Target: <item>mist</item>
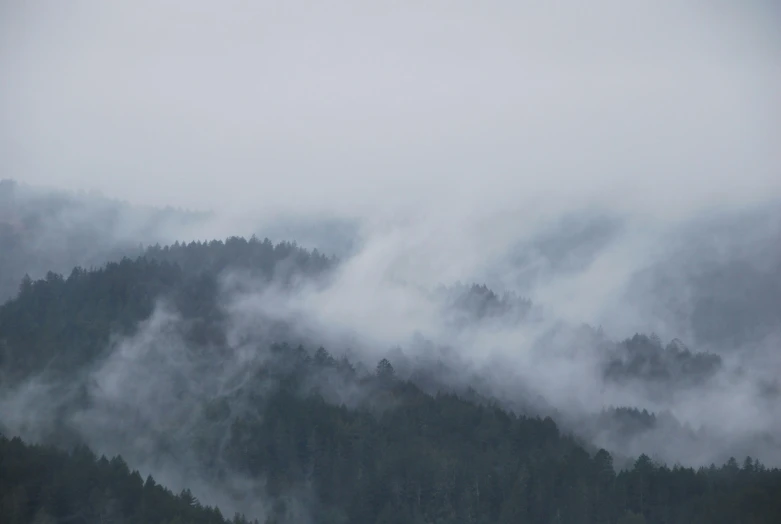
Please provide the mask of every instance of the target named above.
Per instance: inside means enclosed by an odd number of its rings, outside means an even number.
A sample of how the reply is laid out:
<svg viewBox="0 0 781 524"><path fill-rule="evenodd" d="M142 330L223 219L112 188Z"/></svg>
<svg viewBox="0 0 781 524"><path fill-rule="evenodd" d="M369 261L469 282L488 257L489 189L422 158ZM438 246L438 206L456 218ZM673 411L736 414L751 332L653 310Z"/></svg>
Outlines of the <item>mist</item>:
<svg viewBox="0 0 781 524"><path fill-rule="evenodd" d="M265 212L290 209L398 217L425 209L426 214L500 215L502 211L525 209L530 217L588 204L673 217L709 205L740 205L778 194L778 61L777 8L764 1L738 7L727 3L599 1L587 9L542 7L526 2L498 2L478 8L466 2L398 3L369 7L350 1L333 7L269 2L223 10L206 2L148 2L129 6L80 1L5 5L1 61L8 74L2 88L3 170L7 176L31 182L95 189L142 204Z"/></svg>
<svg viewBox="0 0 781 524"><path fill-rule="evenodd" d="M477 8L465 2L401 3L370 7L350 1L327 7L267 2L227 10L198 1L120 5L82 2L6 5L0 59L9 79L0 86L0 173L36 185L91 190L135 203L214 211L213 222L165 236L165 241L255 233L304 234L277 226L280 217L316 224L326 219L352 228L331 249L319 241L318 249L384 257L370 272L419 283L483 280L550 302L568 318L589 322L594 303L610 299L648 257L661 257L682 225L698 218L777 205L781 199L779 103L781 43L774 29L780 12L768 2L737 7L726 3L602 1L568 11L521 2L499 2ZM616 236L598 260L586 252L588 278L554 279L531 289L527 272L564 252L533 260L528 245L557 227L569 233L593 221L613 221ZM506 262L520 251L527 260Z"/></svg>
<svg viewBox="0 0 781 524"><path fill-rule="evenodd" d="M177 312L156 312L131 340L112 345L107 359L88 373L96 406L69 416L100 451L121 452L176 487L191 477L180 469L194 458L147 464L142 431L123 441L109 434L118 401L136 400L148 427L161 432L160 413L180 414L183 428L193 427L199 407L237 379L241 341L267 342L266 327L284 323L287 336L349 354L371 368L386 355L410 376L441 359L450 367L439 379L451 388L480 383L481 392L517 409L555 410L560 424L592 443L631 456L649 449L665 461L700 465L750 453L771 464L781 464L781 446L767 435L781 434L781 410L771 390L781 365L777 351L781 338L781 93L781 10L771 2L595 2L544 7L531 2L360 3L265 2L227 6L198 1L112 3L78 0L71 2L3 3L0 11L0 146L0 175L34 187L93 191L140 206L171 206L203 213L171 218L126 209L101 231L93 252L65 253L63 225L80 230L106 216L91 200L76 214L53 213L27 241L39 256L14 262L12 278L104 263L120 255L141 253L134 246L253 234L297 242L343 259L327 283L298 283L294 291L231 271L224 273L220 291L233 353L212 380L179 339L162 372L128 348L157 347L161 317L178 326ZM604 376L616 343L639 333L657 334L664 343L678 338L693 351L720 355L722 365L703 383L667 388L642 379L616 382ZM530 300L530 311L518 316L462 322L438 287L474 282ZM628 439L594 421L605 408L634 406L661 415L659 424ZM49 418L21 420L41 391L30 384L6 394L3 407L16 406L3 425L33 436ZM149 401L129 396L140 379L157 399L171 372L182 375L188 398L158 412ZM262 502L237 505L243 511L265 512L262 482L235 489ZM360 406L361 389L337 382L334 402ZM30 202L17 196L14 210L1 200L0 219L13 225ZM213 493L216 503L235 508L230 494ZM250 352L246 358L258 365L267 357Z"/></svg>

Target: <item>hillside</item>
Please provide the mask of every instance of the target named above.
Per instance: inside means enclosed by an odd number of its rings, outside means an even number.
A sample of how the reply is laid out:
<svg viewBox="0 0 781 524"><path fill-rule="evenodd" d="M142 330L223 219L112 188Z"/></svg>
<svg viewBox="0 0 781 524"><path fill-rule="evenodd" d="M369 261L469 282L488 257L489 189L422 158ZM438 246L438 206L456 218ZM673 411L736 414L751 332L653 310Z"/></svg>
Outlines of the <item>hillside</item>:
<svg viewBox="0 0 781 524"><path fill-rule="evenodd" d="M750 509L757 522L776 522L781 473L747 457L740 467L733 458L720 468L668 467L642 453L629 458L600 448L599 441L611 442L616 447L663 427L669 432L677 422L632 407L606 411L576 423L566 414L547 416L544 398L534 402L534 389L513 398L480 378L480 372L456 354L425 339L372 363L362 347L319 349L314 331L300 332L291 316L274 314L286 307L282 298L313 286L329 286L336 261L290 244L235 238L220 241L147 248L145 255L90 270L75 268L67 278L51 272L44 280L25 279L16 298L0 306L1 383L0 426L3 432L70 449L87 445L101 453L123 456L132 467L161 478L176 492L187 489L206 504L271 522L735 522ZM645 389L653 396L704 386L723 368L719 356L689 351L678 340L664 347L657 338L639 335L622 342L611 342L594 330L578 331L580 344L603 355L601 373L606 384ZM460 327L526 323L532 303L479 286L456 286L431 293ZM254 298L274 290L268 305L251 308L238 297L230 275L236 275ZM57 509L42 501L31 514L71 516L83 504L74 498L73 507ZM31 483L13 472L3 494ZM70 460L49 450L46 461ZM551 341L547 351L562 351ZM124 491L111 495L121 501Z"/></svg>
<svg viewBox="0 0 781 524"><path fill-rule="evenodd" d="M80 445L68 453L52 447L27 445L18 438L8 439L0 435L0 516L5 524L73 522L81 523L104 522L129 522L170 524L187 522L208 524L243 523L248 522L238 515L231 521L224 519L218 509L202 506L192 494L185 489L177 496L159 484L149 475L144 481L137 470L132 472L121 457L108 458L104 456L98 457L86 447Z"/></svg>

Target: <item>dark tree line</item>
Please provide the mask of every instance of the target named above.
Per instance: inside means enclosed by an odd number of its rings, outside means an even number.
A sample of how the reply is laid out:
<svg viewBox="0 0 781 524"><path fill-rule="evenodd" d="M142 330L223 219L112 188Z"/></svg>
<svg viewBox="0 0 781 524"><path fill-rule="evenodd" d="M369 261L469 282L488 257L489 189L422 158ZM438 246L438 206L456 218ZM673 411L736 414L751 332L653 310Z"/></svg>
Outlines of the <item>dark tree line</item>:
<svg viewBox="0 0 781 524"><path fill-rule="evenodd" d="M64 522L83 523L177 524L192 523L208 524L247 523L246 519L238 515L232 520L225 519L218 509L201 505L188 489L176 495L159 484L149 475L144 481L138 471L132 471L121 457L108 458L104 456L98 457L87 447L79 446L69 452L45 446L27 445L18 438L9 439L0 435L0 520L5 524L44 524Z"/></svg>
<svg viewBox="0 0 781 524"><path fill-rule="evenodd" d="M124 256L134 257L144 254L139 242L172 241L171 231L194 227L209 220L209 214L166 208L162 209L133 206L128 203L97 196L38 189L4 179L0 183L0 303L14 296L20 279L26 272L36 278L43 277L47 271L66 272L76 266L88 267L101 265Z"/></svg>
<svg viewBox="0 0 781 524"><path fill-rule="evenodd" d="M255 235L248 240L241 237L230 237L224 241L216 240L205 242L174 243L170 246L155 245L147 248L144 254L146 259L178 265L187 275L217 275L226 270L242 270L253 276L285 282L296 275L302 275L310 277L324 273L334 265L336 260L319 253L317 249L310 251L289 242L273 243L267 238L261 241Z"/></svg>
<svg viewBox="0 0 781 524"><path fill-rule="evenodd" d="M454 324L467 321L499 319L514 322L522 321L533 307L530 300L519 296L514 293L507 293L499 294L484 285L474 284L470 285L458 284L450 287L442 287L438 290L439 296L443 298L446 305L454 314Z"/></svg>

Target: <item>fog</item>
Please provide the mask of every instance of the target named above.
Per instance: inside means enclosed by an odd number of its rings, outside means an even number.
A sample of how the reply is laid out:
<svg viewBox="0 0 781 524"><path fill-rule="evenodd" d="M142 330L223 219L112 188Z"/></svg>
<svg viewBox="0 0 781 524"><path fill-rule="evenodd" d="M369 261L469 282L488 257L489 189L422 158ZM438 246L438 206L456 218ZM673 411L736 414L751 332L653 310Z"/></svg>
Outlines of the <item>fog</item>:
<svg viewBox="0 0 781 524"><path fill-rule="evenodd" d="M2 86L2 168L6 176L31 182L95 189L139 203L187 207L265 210L330 211L398 217L415 209L436 215L493 215L522 209L533 216L591 204L672 217L706 205L744 204L779 192L777 172L779 59L778 8L769 3L602 1L583 6L539 6L531 2L498 2L478 7L468 2L395 2L382 5L261 2L220 6L207 2L145 2L122 5L94 1L5 3L0 58L7 74Z"/></svg>
<svg viewBox="0 0 781 524"><path fill-rule="evenodd" d="M746 451L773 464L781 464L781 448L761 436L781 432L779 403L761 392L780 368L781 315L781 98L781 10L772 2L597 1L539 5L533 2L402 2L372 3L141 1L126 4L76 0L69 2L5 2L0 11L0 175L34 186L96 191L137 204L209 211L208 220L156 227L127 212L108 236L146 243L258 233L339 253L343 260L329 286L302 286L294 294L225 274L225 304L238 340L250 333L258 317L291 323L298 335L339 350L349 346L370 366L398 345L409 358L428 358L419 337L453 349L465 372L447 375L455 385L483 376L486 390L510 404L525 396L541 395L563 424L599 444L629 455L649 450L666 460L700 465ZM654 397L641 381L616 384L604 380L602 341L584 342L575 329L583 323L602 328L612 341L654 331L665 342L678 337L695 349L718 352L724 366L707 384ZM454 329L451 313L433 289L458 282L485 282L498 291L516 291L533 302L535 314L521 323L479 323ZM620 404L667 412L698 434L688 441L667 426L623 442L583 427L604 408ZM108 403L86 414L108 414L135 384L108 361L91 371ZM113 356L135 362L127 347L149 346L156 318ZM178 408L186 419L198 402L221 389L222 374ZM5 406L30 406L30 385L4 398ZM166 465L144 464L177 486L184 478ZM101 424L92 419L92 438L107 442ZM138 441L117 451L140 457ZM159 413L142 401L150 426ZM168 377L151 375L151 384L164 384ZM4 423L30 430L17 418Z"/></svg>
<svg viewBox="0 0 781 524"><path fill-rule="evenodd" d="M704 213L740 211L781 198L779 101L781 41L774 29L780 13L769 1L738 6L725 2L594 2L588 8L539 7L530 2L498 2L478 8L466 2L395 3L371 6L349 1L335 6L266 2L221 8L206 2L156 2L126 4L78 1L5 4L0 59L7 76L0 88L0 173L35 185L94 190L136 203L216 211L219 221L200 238L256 232L279 216L357 221L364 252L384 259L374 274L390 268L406 281L492 279L515 288L518 278L496 263L567 214L574 225L585 215L624 221L623 237L587 269L589 280L555 280L534 294L559 302L568 318L579 317L612 294L643 257L659 255L659 244L683 222Z"/></svg>

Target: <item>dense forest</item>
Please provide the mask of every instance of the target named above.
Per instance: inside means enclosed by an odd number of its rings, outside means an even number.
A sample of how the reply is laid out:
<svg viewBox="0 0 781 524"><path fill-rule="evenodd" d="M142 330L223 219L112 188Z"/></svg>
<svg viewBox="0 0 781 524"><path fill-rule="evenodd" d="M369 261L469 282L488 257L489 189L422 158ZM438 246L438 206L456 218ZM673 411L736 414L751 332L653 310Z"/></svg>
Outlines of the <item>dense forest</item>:
<svg viewBox="0 0 781 524"><path fill-rule="evenodd" d="M137 471L132 471L121 457L108 458L104 456L98 457L86 446L78 446L67 452L51 447L27 445L18 438L9 439L0 437L0 515L6 524L74 522L123 522L180 524L187 522L209 524L222 524L230 521L223 518L218 509L202 506L187 489L176 495L160 485L149 475L144 481ZM229 522L239 523L246 522L244 518L237 516Z"/></svg>
<svg viewBox="0 0 781 524"><path fill-rule="evenodd" d="M215 327L220 316L217 292L219 273L227 267L248 270L254 277L289 281L298 271L312 275L326 271L333 260L315 252L311 253L288 243L273 244L267 240L231 238L224 242L177 244L163 248L152 246L145 255L132 260L127 258L94 270L75 268L67 278L50 271L44 279L34 281L26 276L20 284L18 296L0 307L0 345L3 373L21 376L44 367L69 370L94 358L108 345L110 335L130 333L139 322L150 315L158 299L167 299L186 317L197 321L191 329L192 337L219 337L218 331L209 327Z"/></svg>
<svg viewBox="0 0 781 524"><path fill-rule="evenodd" d="M51 388L52 420L41 424L47 410L21 424L11 415L16 397L6 396L0 426L5 434L0 469L3 521L146 522L224 522L218 511L199 504L188 490L177 496L127 468L123 459L97 459L86 448L116 445L130 453L124 460L141 460L136 440L144 440L144 454L187 465L187 478L198 479L205 500L218 486L231 485L223 509L268 522L666 522L777 522L781 515L781 473L751 458L699 469L665 465L647 456L617 457L543 415L514 410L475 384L450 381L460 363L444 355L426 369L401 352L372 366L345 350L334 354L258 317L255 322L275 335L238 344L230 339L220 292L225 273L238 271L258 281L293 288L302 281L327 281L339 261L291 244L233 237L226 240L147 247L143 255L88 270L76 268L66 277L51 272L42 280L23 278L15 298L0 306L0 374L4 391L28 391L46 383ZM605 381L638 382L660 392L705 382L723 366L718 355L691 351L677 339L664 346L656 336L638 335L621 342L610 342L596 330L586 330L605 353L603 372ZM163 342L120 366L142 365L121 396L145 388L163 412L108 395L107 373L124 340L140 336L162 300L180 315L176 342ZM523 321L534 306L528 300L479 285L461 285L433 290L459 322ZM628 407L605 410L587 423L628 435L659 425L668 417ZM26 445L14 438L16 430L63 449ZM238 359L246 348L263 358ZM236 478L247 479L249 487L235 488ZM229 375L224 372L231 362L240 364ZM216 387L209 384L214 376L223 377Z"/></svg>

